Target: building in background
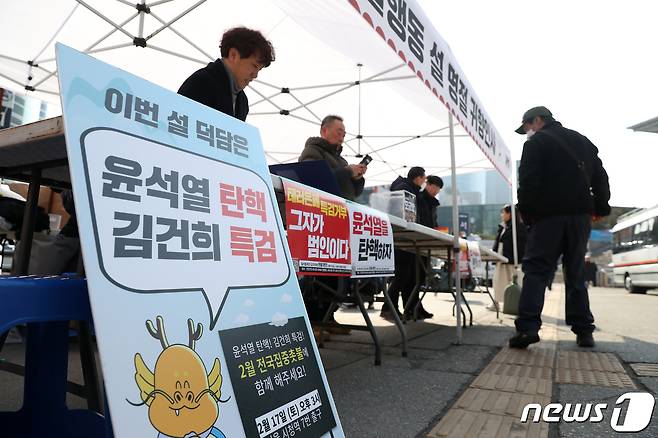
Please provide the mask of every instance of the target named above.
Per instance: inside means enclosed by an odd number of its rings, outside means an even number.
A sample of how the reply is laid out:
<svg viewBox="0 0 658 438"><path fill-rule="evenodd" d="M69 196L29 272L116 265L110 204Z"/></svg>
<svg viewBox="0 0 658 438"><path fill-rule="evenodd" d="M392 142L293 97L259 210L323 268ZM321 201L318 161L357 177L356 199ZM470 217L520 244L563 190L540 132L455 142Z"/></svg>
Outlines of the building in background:
<svg viewBox="0 0 658 438"><path fill-rule="evenodd" d="M458 198L460 215L460 229L469 235L476 234L486 239L494 239L500 219L500 209L511 201L511 189L508 183L494 170L484 170L457 175ZM439 197L441 205L437 210L437 219L439 227L452 234L452 188L450 175L440 175L444 182L444 187L441 191ZM390 184L371 187L366 187L357 202L368 205L370 194L389 190Z"/></svg>
<svg viewBox="0 0 658 438"><path fill-rule="evenodd" d="M511 198L511 187L497 171L493 170L471 172L457 175L458 201L458 205L462 206L475 205L501 204L501 206L510 202ZM442 208L452 205L452 187L450 175L442 176L444 183L444 187L441 192L440 196Z"/></svg>
<svg viewBox="0 0 658 438"><path fill-rule="evenodd" d="M468 228L468 235L477 235L486 240L494 239L500 219L500 211L503 206L511 202L511 186L494 170L485 170L457 175L457 194L460 216L460 229ZM440 195L441 205L438 209L437 218L438 225L452 233L452 187L450 177L443 177L445 185ZM469 222L467 227L462 223L465 219Z"/></svg>
<svg viewBox="0 0 658 438"><path fill-rule="evenodd" d="M0 88L0 129L22 125L58 115L59 111L56 105L25 95L16 93L7 89Z"/></svg>

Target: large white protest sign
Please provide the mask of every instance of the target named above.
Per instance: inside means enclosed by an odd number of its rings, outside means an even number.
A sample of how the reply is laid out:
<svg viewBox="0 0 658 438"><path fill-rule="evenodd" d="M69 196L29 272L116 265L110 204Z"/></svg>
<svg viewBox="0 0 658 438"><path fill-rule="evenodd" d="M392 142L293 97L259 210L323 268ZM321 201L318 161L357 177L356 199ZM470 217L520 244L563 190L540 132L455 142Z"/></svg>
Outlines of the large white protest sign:
<svg viewBox="0 0 658 438"><path fill-rule="evenodd" d="M305 311L259 135L252 126L124 72L59 44L57 57L68 157L85 268L106 391L115 437L135 437L274 438L292 434L299 438L344 436Z"/></svg>

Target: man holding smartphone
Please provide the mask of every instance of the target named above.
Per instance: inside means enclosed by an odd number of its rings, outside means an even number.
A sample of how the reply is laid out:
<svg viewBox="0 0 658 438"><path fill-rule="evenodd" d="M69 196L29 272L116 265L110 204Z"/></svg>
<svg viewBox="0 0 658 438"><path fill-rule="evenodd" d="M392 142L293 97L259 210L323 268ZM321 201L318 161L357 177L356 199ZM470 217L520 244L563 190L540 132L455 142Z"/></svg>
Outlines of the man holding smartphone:
<svg viewBox="0 0 658 438"><path fill-rule="evenodd" d="M362 193L365 182L364 175L367 170L367 164L371 161L368 155L358 164L349 164L341 155L343 142L345 135L345 128L342 117L335 115L328 115L321 121L320 137L311 137L307 140L303 151L298 160L299 162L311 160L326 160L335 177L343 197L350 200L354 200Z"/></svg>
<svg viewBox="0 0 658 438"><path fill-rule="evenodd" d="M367 164L371 161L368 155L358 164L349 164L341 155L343 142L345 135L345 128L342 117L335 115L328 115L321 121L320 137L310 137L307 141L298 161L325 160L333 173L340 189L342 197L353 201L362 193L365 181L363 176L367 170ZM331 304L331 299L326 296L321 289L316 289L304 295L304 301L310 321L322 321ZM317 277L317 281L332 289L336 290L338 285L337 277ZM350 329L339 327L333 327L326 330L332 334L349 334ZM320 328L314 328L314 334L318 339L320 332ZM332 314L330 321L335 321Z"/></svg>

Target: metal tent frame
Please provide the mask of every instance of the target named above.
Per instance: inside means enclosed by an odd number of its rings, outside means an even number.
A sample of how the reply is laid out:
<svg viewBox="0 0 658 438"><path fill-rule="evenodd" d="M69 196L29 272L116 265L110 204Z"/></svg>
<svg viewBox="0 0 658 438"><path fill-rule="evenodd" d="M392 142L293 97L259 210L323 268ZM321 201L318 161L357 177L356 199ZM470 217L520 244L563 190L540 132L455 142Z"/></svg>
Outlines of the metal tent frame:
<svg viewBox="0 0 658 438"><path fill-rule="evenodd" d="M399 62L395 65L362 79L362 64L356 64L357 79L342 82L293 87L282 87L259 80L254 81L258 86L273 90L269 95L251 84L249 88L261 98L249 106L255 110L250 116L286 116L319 126L322 119L309 107L313 104L358 86L358 132L347 132L349 138L343 144L357 157L362 157L364 152L374 155L374 160L383 163L396 175L407 164L389 163L380 152L423 138L449 138L451 165L437 170L451 170L453 217L453 230L458 230L458 206L456 176L455 137L469 137L455 133L454 128L460 124L453 121L452 110L448 109L448 125L413 135L363 135L361 129L361 86L380 82L416 79L416 74L399 74L387 77L407 65ZM127 18L117 23L83 0L75 0L76 4L54 34L36 55L27 61L0 53L0 59L24 65L26 69L23 79L0 73L0 77L22 87L29 92L40 92L52 95L58 95L57 91L47 88L45 83L57 74L57 69L49 66L55 62L55 57L47 58L42 55L54 41L76 11L81 6L111 26L111 30L83 50L88 55L133 46L157 51L203 65L215 59L174 27L176 22L201 6L207 0L199 0L167 22L154 12L157 7L174 0L158 0L149 2L141 0L136 4L123 0L115 1L135 10ZM168 30L201 54L203 59L197 58L163 48L153 43L153 39L164 30ZM266 155L273 161L283 163L294 160L297 153L266 151ZM314 89L332 89L328 92L305 102L296 95L298 91ZM276 103L274 99L286 94L296 102L296 106L286 108ZM118 32L128 40L124 43L102 46L102 43ZM459 233L454 231L455 238L453 248L456 272L459 272ZM487 167L474 165L488 159L484 158L459 165L459 169L490 169ZM145 21L149 16L159 23L157 29L147 35L145 31ZM389 139L392 143L376 148L368 141L375 138ZM457 307L461 308L461 287L458 274L455 278ZM137 34L133 35L125 27L136 19L139 21ZM461 343L461 312L457 311L457 344ZM293 158L283 159L275 157L276 154L291 154ZM260 110L266 103L272 108Z"/></svg>

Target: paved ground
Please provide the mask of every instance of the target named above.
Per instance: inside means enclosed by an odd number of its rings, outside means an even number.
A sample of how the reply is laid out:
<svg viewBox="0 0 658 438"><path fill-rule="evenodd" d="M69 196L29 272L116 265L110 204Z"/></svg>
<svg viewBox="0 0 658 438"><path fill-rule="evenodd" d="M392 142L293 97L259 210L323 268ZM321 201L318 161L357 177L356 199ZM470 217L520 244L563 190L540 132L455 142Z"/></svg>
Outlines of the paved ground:
<svg viewBox="0 0 658 438"><path fill-rule="evenodd" d="M597 348L585 351L576 347L574 337L563 324L564 290L557 284L547 299L541 343L520 353L504 347L513 330L513 318L501 314L501 320L485 308L490 299L484 294L466 294L475 314L475 325L464 330L462 344L456 346L451 296L444 294L428 295L425 306L436 315L431 321L406 324L410 341L408 358L400 357L399 334L394 326L378 317L378 309L370 312L384 346L382 366L373 366L373 347L368 332L354 332L347 336L333 335L320 352L347 437L465 437L498 436L594 437L615 436L609 421L618 395L631 391L658 393L658 377L639 376L653 371L649 364L658 363L658 333L655 314L658 309L658 292L633 296L620 289L592 288L590 295L597 326ZM519 419L523 406L531 401L545 405L550 401L566 403L606 403L605 420L599 423L558 423L522 424ZM21 402L21 378L11 373L0 371L0 386L4 394L0 401L0 410L18 409ZM0 354L0 370L7 367L7 361L22 362L22 344L8 344ZM360 313L353 310L340 310L337 320L348 323L361 323ZM647 430L633 436L658 437L658 407ZM81 382L76 347L72 345L71 380ZM81 398L70 394L68 403L73 407L85 406Z"/></svg>

